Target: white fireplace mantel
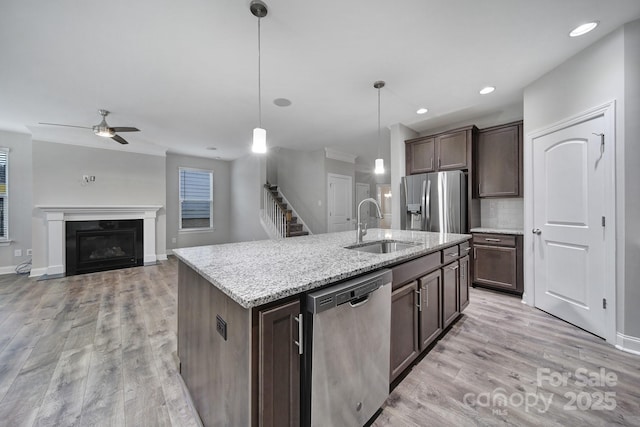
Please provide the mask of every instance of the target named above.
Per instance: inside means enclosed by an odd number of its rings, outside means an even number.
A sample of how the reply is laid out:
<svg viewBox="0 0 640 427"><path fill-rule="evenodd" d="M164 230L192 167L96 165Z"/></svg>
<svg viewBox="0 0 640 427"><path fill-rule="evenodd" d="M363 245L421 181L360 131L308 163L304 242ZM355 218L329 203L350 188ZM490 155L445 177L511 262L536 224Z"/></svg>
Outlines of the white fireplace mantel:
<svg viewBox="0 0 640 427"><path fill-rule="evenodd" d="M46 205L37 205L36 207L45 213L45 218L48 240L47 263L46 274L50 277L62 276L65 272L65 221L72 221L143 219L143 243L144 265L153 264L157 261L156 246L156 219L158 210L162 208L162 205Z"/></svg>

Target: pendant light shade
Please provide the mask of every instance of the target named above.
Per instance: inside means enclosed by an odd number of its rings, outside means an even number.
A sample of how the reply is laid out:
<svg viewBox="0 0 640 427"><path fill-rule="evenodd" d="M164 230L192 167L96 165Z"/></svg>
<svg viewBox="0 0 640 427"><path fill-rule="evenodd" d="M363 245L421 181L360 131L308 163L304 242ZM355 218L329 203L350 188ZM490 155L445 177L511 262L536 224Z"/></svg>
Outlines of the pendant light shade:
<svg viewBox="0 0 640 427"><path fill-rule="evenodd" d="M381 141L380 134L381 136L380 125L380 109L381 111L380 102L380 89L385 86L385 81L376 81L373 86L378 90L378 157L375 161L374 174L384 174L385 172L384 164L384 160L381 153Z"/></svg>
<svg viewBox="0 0 640 427"><path fill-rule="evenodd" d="M266 4L260 0L253 0L250 4L250 10L253 15L258 18L258 117L259 126L253 129L253 135L252 152L257 153L266 153L267 149L266 142L266 130L262 127L261 114L261 31L260 22L261 24L261 19L267 15L268 11Z"/></svg>
<svg viewBox="0 0 640 427"><path fill-rule="evenodd" d="M253 129L253 137L252 152L257 153L266 153L267 149L266 144L266 130L258 127Z"/></svg>
<svg viewBox="0 0 640 427"><path fill-rule="evenodd" d="M385 173L384 164L384 160L381 158L379 158L375 160L375 164L374 173L377 174L383 174Z"/></svg>

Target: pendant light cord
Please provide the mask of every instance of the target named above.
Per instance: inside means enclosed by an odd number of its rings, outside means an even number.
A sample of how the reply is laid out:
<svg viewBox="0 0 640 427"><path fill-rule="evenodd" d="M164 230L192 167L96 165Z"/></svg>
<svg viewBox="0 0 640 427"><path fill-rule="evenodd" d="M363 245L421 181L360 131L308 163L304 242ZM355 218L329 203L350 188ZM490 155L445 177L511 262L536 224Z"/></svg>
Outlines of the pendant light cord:
<svg viewBox="0 0 640 427"><path fill-rule="evenodd" d="M378 148L379 152L378 157L380 158L382 157L381 152L381 142L380 133L381 135L380 126L380 108L381 110L380 104L381 106L380 99L380 88L378 88Z"/></svg>
<svg viewBox="0 0 640 427"><path fill-rule="evenodd" d="M259 121L259 127L262 128L262 123L261 118L262 114L261 107L261 24L261 18L258 18L258 99Z"/></svg>

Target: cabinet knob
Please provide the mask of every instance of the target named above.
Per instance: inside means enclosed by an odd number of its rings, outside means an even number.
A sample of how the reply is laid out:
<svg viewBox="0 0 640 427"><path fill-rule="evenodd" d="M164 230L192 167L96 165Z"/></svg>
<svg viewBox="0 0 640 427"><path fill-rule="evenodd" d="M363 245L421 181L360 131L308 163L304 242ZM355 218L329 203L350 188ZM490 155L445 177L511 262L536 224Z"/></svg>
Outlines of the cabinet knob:
<svg viewBox="0 0 640 427"><path fill-rule="evenodd" d="M532 231L533 234L540 235L542 233L541 229L537 228L534 228Z"/></svg>

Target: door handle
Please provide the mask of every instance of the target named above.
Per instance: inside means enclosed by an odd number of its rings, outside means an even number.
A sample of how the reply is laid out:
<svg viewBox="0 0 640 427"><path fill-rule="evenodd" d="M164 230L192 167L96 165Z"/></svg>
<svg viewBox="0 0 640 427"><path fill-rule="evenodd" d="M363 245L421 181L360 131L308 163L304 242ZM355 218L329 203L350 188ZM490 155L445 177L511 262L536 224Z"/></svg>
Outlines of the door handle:
<svg viewBox="0 0 640 427"><path fill-rule="evenodd" d="M418 309L418 311L422 312L422 302L421 298L422 294L421 293L421 289L418 289L414 291L416 295L417 299L417 301L416 305Z"/></svg>
<svg viewBox="0 0 640 427"><path fill-rule="evenodd" d="M540 235L542 232L542 230L538 228L534 228L532 231L533 234Z"/></svg>

